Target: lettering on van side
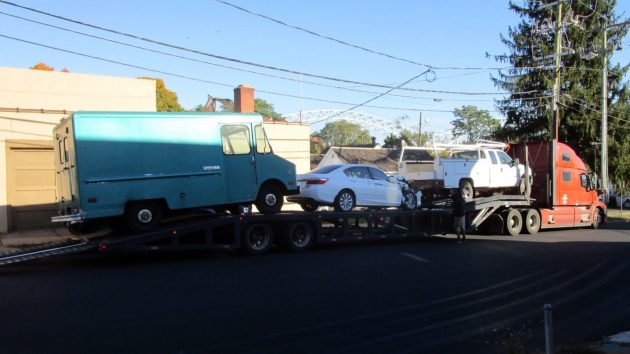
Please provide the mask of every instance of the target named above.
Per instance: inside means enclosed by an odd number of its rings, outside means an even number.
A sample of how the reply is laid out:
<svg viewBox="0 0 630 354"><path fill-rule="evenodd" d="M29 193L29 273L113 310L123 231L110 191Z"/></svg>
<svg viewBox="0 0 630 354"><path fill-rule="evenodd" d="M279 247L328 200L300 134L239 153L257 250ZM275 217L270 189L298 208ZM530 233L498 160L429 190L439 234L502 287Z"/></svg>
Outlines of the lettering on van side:
<svg viewBox="0 0 630 354"><path fill-rule="evenodd" d="M213 165L215 166L202 166L202 169L205 171L216 171L221 170L221 167L217 165Z"/></svg>

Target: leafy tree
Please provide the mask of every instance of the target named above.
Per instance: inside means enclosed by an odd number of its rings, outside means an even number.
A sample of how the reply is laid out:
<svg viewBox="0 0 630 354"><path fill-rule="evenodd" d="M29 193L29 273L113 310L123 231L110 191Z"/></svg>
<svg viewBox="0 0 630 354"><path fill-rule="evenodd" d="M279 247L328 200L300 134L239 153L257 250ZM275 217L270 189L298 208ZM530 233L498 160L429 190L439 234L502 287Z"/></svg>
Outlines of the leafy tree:
<svg viewBox="0 0 630 354"><path fill-rule="evenodd" d="M156 104L158 112L181 112L186 110L179 104L177 94L167 88L163 80L158 78L140 77L139 79L155 80L156 84Z"/></svg>
<svg viewBox="0 0 630 354"><path fill-rule="evenodd" d="M467 105L460 109L456 108L455 107L454 114L458 118L450 122L453 127L453 137L465 136L468 142L471 142L483 139L493 139L498 129L500 129L501 125L499 120L491 117L487 110L480 110L475 106Z"/></svg>
<svg viewBox="0 0 630 354"><path fill-rule="evenodd" d="M415 132L408 129L402 129L398 135L390 134L384 139L383 148L402 148L403 141L408 146L417 146L418 140L418 132ZM429 144L431 140L431 134L429 133L423 132L420 139L420 146L425 146Z"/></svg>
<svg viewBox="0 0 630 354"><path fill-rule="evenodd" d="M362 128L360 124L352 123L345 120L336 121L327 123L318 134L323 138L326 145L340 146L347 145L367 144L371 143L371 137L368 131Z"/></svg>
<svg viewBox="0 0 630 354"><path fill-rule="evenodd" d="M523 141L549 139L551 126L551 97L554 78L553 59L539 60L554 54L554 32L544 30L553 27L557 14L557 5L540 10L540 5L551 1L510 1L510 9L523 18L517 26L508 28L507 36L501 36L501 40L507 47L508 53L494 56L496 60L511 65L510 69L502 70L492 77L495 85L511 93L507 99L498 101L497 106L506 116L506 122L497 135L502 139ZM581 0L563 3L563 22L562 39L563 53L561 57L559 110L560 114L559 139L567 143L579 153L585 161L594 161L594 155L598 148L596 144L600 139L601 100L603 57L600 48L602 40L602 30L608 25L623 21L614 12L616 1ZM630 162L627 153L630 143L628 133L630 127L628 113L629 84L623 81L630 65L613 65L608 63L608 98L609 115L620 119L609 119L609 166L611 178L619 178L630 174ZM627 33L629 27L615 27L607 30L607 55L611 54L616 46ZM601 53L593 60L584 60L583 53L596 50ZM571 23L570 19L575 19L579 25Z"/></svg>
<svg viewBox="0 0 630 354"><path fill-rule="evenodd" d="M275 111L274 106L266 101L262 99L254 99L255 112L260 113L263 117L268 118L279 121L285 121L285 118Z"/></svg>
<svg viewBox="0 0 630 354"><path fill-rule="evenodd" d="M28 69L34 70L53 71L54 71L54 67L49 66L46 64L42 62L38 62L38 63Z"/></svg>

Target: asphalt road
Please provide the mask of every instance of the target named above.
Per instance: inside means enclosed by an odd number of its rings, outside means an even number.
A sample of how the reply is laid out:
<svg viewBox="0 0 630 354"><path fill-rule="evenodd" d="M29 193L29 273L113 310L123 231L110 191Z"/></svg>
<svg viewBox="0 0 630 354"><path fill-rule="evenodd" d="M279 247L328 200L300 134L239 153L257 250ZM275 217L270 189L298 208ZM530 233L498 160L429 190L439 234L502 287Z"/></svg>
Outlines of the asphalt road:
<svg viewBox="0 0 630 354"><path fill-rule="evenodd" d="M543 304L552 303L555 341L558 346L595 341L604 336L630 329L630 224L614 223L613 229L545 231L535 236L470 236L467 245L458 245L452 236L319 247L301 255L279 251L255 258L226 252L165 254L85 254L0 268L0 351L7 353L420 353L501 353L513 349L528 352L543 351Z"/></svg>

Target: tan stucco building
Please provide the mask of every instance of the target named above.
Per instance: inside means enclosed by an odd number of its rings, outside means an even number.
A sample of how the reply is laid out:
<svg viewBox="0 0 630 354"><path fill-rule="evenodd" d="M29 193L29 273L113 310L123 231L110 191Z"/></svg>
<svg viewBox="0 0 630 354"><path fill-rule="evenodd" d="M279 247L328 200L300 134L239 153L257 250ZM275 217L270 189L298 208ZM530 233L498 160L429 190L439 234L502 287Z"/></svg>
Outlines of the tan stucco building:
<svg viewBox="0 0 630 354"><path fill-rule="evenodd" d="M44 226L49 225L51 215L55 213L55 173L52 146L52 129L57 122L71 111L85 110L156 111L155 81L139 79L0 67L0 176L5 177L0 184L0 233L12 230Z"/></svg>

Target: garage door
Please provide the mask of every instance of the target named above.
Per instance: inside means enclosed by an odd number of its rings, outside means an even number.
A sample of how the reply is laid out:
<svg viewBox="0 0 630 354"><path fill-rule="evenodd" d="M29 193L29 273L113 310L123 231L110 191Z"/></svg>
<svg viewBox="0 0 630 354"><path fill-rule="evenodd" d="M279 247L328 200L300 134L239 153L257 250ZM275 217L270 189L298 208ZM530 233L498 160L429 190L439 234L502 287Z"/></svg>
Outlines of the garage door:
<svg viewBox="0 0 630 354"><path fill-rule="evenodd" d="M50 217L56 214L55 193L55 171L52 141L12 141L6 141L7 169L8 225L10 230L20 230L51 226Z"/></svg>

